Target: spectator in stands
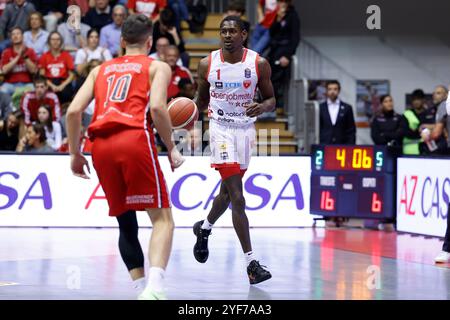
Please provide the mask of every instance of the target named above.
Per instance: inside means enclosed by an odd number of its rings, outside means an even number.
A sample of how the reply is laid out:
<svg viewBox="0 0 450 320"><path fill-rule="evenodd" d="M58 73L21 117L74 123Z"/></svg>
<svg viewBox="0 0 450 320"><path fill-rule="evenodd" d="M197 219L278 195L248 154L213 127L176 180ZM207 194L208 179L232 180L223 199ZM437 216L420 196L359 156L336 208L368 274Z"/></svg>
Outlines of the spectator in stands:
<svg viewBox="0 0 450 320"><path fill-rule="evenodd" d="M408 155L418 155L421 153L422 145L420 128L421 124L425 124L427 109L425 102L425 95L422 89L418 89L413 91L412 95L411 108L405 111L401 120L401 124L403 139L403 154Z"/></svg>
<svg viewBox="0 0 450 320"><path fill-rule="evenodd" d="M11 0L0 0L0 15L2 15L4 10L5 10L7 4L11 2Z"/></svg>
<svg viewBox="0 0 450 320"><path fill-rule="evenodd" d="M0 119L0 150L5 151L16 151L17 145L18 145L20 128L20 123L22 115L19 110L9 114L6 120Z"/></svg>
<svg viewBox="0 0 450 320"><path fill-rule="evenodd" d="M195 97L196 89L195 85L190 78L181 78L178 83L178 89L179 91L175 98L180 97L186 97L192 100Z"/></svg>
<svg viewBox="0 0 450 320"><path fill-rule="evenodd" d="M277 17L270 29L270 40L268 56L268 60L271 64L272 70L272 81L275 91L275 95L277 103L277 108L282 109L284 108L285 96L290 79L291 63L292 58L300 41L300 22L298 14L292 4L292 0L279 0L278 3Z"/></svg>
<svg viewBox="0 0 450 320"><path fill-rule="evenodd" d="M83 69L83 73L82 71L77 78L76 82L75 91L78 91L81 87L89 74L91 70L100 65L101 65L102 61L97 59L91 59L87 64L86 68Z"/></svg>
<svg viewBox="0 0 450 320"><path fill-rule="evenodd" d="M150 57L156 60L160 61L164 61L164 57L166 49L168 48L170 44L168 39L165 37L160 37L156 42L156 52L150 54ZM183 64L180 58L179 60L178 58L177 65L182 66Z"/></svg>
<svg viewBox="0 0 450 320"><path fill-rule="evenodd" d="M46 29L49 32L55 31L59 22L62 21L66 14L67 10L67 0L31 0L35 7L37 11L39 11L43 15L45 23Z"/></svg>
<svg viewBox="0 0 450 320"><path fill-rule="evenodd" d="M39 59L48 49L47 42L49 34L50 33L42 28L44 24L43 15L39 12L34 12L30 14L29 23L31 29L24 33L24 43L28 48L32 48L35 52Z"/></svg>
<svg viewBox="0 0 450 320"><path fill-rule="evenodd" d="M94 60L89 61L86 68L84 69L83 73L81 73L77 79L75 90L77 92L81 87L89 74L95 67L99 66L102 62L102 61L96 59L92 59ZM95 100L92 100L91 102L85 110L82 116L82 123L83 127L87 128L89 125L94 112L95 104ZM65 120L65 113L61 122L62 122L63 128L63 135L64 137L66 133Z"/></svg>
<svg viewBox="0 0 450 320"><path fill-rule="evenodd" d="M397 114L394 110L394 106L392 96L388 95L384 95L380 97L381 110L375 115L372 121L371 126L371 135L372 139L376 145L380 145L401 146L402 138L402 134L400 126L401 115Z"/></svg>
<svg viewBox="0 0 450 320"><path fill-rule="evenodd" d="M109 24L102 28L100 35L100 46L108 49L113 56L117 57L119 54L120 44L121 28L127 16L127 12L125 7L121 5L116 5L113 9L113 23Z"/></svg>
<svg viewBox="0 0 450 320"><path fill-rule="evenodd" d="M58 25L57 30L61 35L64 40L64 50L68 51L71 55L74 60L78 49L85 47L87 43L87 33L91 28L88 24L80 23L79 29L75 30L68 27L67 23L64 22Z"/></svg>
<svg viewBox="0 0 450 320"><path fill-rule="evenodd" d="M7 4L7 5L0 18L0 53L4 50L11 44L10 39L10 34L13 28L19 27L23 30L28 30L28 18L30 14L36 10L33 4L25 0L14 0L14 2Z"/></svg>
<svg viewBox="0 0 450 320"><path fill-rule="evenodd" d="M95 6L88 11L82 21L87 24L92 28L100 30L105 26L113 22L111 12L111 8L109 4L109 0L95 0Z"/></svg>
<svg viewBox="0 0 450 320"><path fill-rule="evenodd" d="M27 92L22 98L20 106L21 110L24 115L24 121L26 125L30 125L33 122L38 120L38 108L44 105L49 106L53 122L54 121L61 121L61 109L59 100L56 94L48 90L48 86L46 77L41 76L37 76L34 80L35 91Z"/></svg>
<svg viewBox="0 0 450 320"><path fill-rule="evenodd" d="M150 18L154 22L158 21L160 17L160 13L167 5L167 0L128 0L127 6L131 14L143 14Z"/></svg>
<svg viewBox="0 0 450 320"><path fill-rule="evenodd" d="M72 56L67 51L63 50L63 39L57 31L50 33L48 40L49 51L44 54L39 61L40 69L40 73L47 78L47 83L50 89L52 89L57 95L61 104L67 103L72 99L73 91L71 83L74 79L74 64Z"/></svg>
<svg viewBox="0 0 450 320"><path fill-rule="evenodd" d="M167 98L169 100L175 97L179 94L179 89L178 85L180 80L183 78L188 78L193 84L194 82L193 78L188 68L181 66L181 67L177 65L177 61L179 58L179 51L177 47L172 45L166 49L165 62L170 66L172 70L172 74L171 81L168 88Z"/></svg>
<svg viewBox="0 0 450 320"><path fill-rule="evenodd" d="M230 1L224 14L224 18L228 16L235 16L240 17L244 24L244 30L246 30L248 35L250 34L250 24L249 22L244 20L243 17L245 14L245 2L238 0L234 0ZM244 47L248 47L248 36L243 43Z"/></svg>
<svg viewBox="0 0 450 320"><path fill-rule="evenodd" d="M327 101L320 104L320 144L356 144L356 129L352 106L339 100L339 95L341 88L340 83L335 80L327 82Z"/></svg>
<svg viewBox="0 0 450 320"><path fill-rule="evenodd" d="M76 70L78 74L82 74L84 70L87 66L88 62L94 59L99 60L102 62L107 61L112 59L112 56L109 50L103 47L99 46L99 32L95 29L91 29L88 33L87 46L84 48L78 50L76 55L75 62Z"/></svg>
<svg viewBox="0 0 450 320"><path fill-rule="evenodd" d="M189 67L189 56L185 49L184 42L182 38L180 33L176 30L175 23L175 17L173 12L170 8L166 8L161 12L159 21L155 22L153 33L153 44L151 49L151 53L154 53L156 50L156 43L158 39L162 37L166 37L171 45L176 45L178 48L180 53L180 57L185 67Z"/></svg>
<svg viewBox="0 0 450 320"><path fill-rule="evenodd" d="M52 149L57 150L59 149L62 143L62 133L61 124L57 121L53 121L51 114L51 108L46 105L41 105L38 110L38 118L36 122L44 126L45 131L46 135L46 139L47 143Z"/></svg>
<svg viewBox="0 0 450 320"><path fill-rule="evenodd" d="M84 17L90 8L90 4L89 6L90 0L68 0L68 6L75 5L77 5L80 9L81 13L81 17Z"/></svg>
<svg viewBox="0 0 450 320"><path fill-rule="evenodd" d="M12 111L12 109L11 96L5 93L1 92L0 93L0 121L2 120L6 120L8 116Z"/></svg>
<svg viewBox="0 0 450 320"><path fill-rule="evenodd" d="M251 41L251 45L252 49L262 55L264 51L270 43L270 28L275 20L277 16L277 0L259 0L258 7L258 23L255 27L252 34Z"/></svg>
<svg viewBox="0 0 450 320"><path fill-rule="evenodd" d="M428 147L433 140L437 148L434 152L430 150L430 153L435 153L443 155L450 155L450 118L447 114L446 107L446 100L448 96L448 89L444 86L441 85L436 87L433 93L433 103L437 106L436 119L435 125L432 127L428 127L428 130L424 130L422 125L421 136L427 146Z"/></svg>
<svg viewBox="0 0 450 320"><path fill-rule="evenodd" d="M1 59L1 70L5 77L4 84L0 87L0 91L12 96L16 89L26 87L32 88L32 77L37 71L37 65L38 59L33 49L25 47L23 40L23 32L19 27L15 27L11 32L11 40L12 46L3 51Z"/></svg>
<svg viewBox="0 0 450 320"><path fill-rule="evenodd" d="M175 21L176 21L175 25L179 33L180 31L181 33L181 21L188 21L189 19L189 13L187 5L185 0L168 0L168 5L170 9L174 12L175 16Z"/></svg>
<svg viewBox="0 0 450 320"><path fill-rule="evenodd" d="M17 148L17 152L36 153L52 153L55 151L46 143L46 135L44 126L35 122L33 125L27 127L26 134L19 142Z"/></svg>

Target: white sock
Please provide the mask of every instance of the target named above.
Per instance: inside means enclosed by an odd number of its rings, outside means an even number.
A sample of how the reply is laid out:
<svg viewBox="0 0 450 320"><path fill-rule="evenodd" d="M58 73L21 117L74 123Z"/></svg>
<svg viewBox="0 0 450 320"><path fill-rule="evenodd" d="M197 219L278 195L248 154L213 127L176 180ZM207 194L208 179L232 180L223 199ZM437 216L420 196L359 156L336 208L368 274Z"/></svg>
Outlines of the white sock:
<svg viewBox="0 0 450 320"><path fill-rule="evenodd" d="M201 229L211 230L213 226L213 224L209 223L210 222L206 219L205 219L201 227Z"/></svg>
<svg viewBox="0 0 450 320"><path fill-rule="evenodd" d="M244 253L247 263L248 266L253 260L256 260L255 256L253 252L254 251L249 251L251 252Z"/></svg>
<svg viewBox="0 0 450 320"><path fill-rule="evenodd" d="M147 287L156 292L163 292L164 290L164 278L165 270L161 268L157 267L151 267L149 271L149 274Z"/></svg>
<svg viewBox="0 0 450 320"><path fill-rule="evenodd" d="M135 289L139 291L139 290L143 290L145 287L146 283L145 281L145 277L140 278L135 280L133 280L133 285L134 289Z"/></svg>

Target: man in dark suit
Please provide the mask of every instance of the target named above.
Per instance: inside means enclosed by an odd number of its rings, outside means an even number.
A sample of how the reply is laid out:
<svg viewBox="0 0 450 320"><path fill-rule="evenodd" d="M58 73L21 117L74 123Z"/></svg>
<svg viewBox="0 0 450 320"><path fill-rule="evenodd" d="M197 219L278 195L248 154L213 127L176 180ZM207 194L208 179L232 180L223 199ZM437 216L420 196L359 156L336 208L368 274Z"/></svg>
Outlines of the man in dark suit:
<svg viewBox="0 0 450 320"><path fill-rule="evenodd" d="M341 88L340 83L334 80L327 82L326 91L327 100L320 105L320 144L356 144L356 129L352 106L341 101L338 98Z"/></svg>

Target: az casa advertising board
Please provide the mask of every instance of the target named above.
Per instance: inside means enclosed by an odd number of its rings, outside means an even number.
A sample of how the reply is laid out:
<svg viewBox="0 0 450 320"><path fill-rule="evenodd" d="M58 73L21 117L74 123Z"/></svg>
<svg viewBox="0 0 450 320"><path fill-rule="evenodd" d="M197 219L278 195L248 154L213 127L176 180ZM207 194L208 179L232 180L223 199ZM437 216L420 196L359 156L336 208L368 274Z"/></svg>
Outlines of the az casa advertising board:
<svg viewBox="0 0 450 320"><path fill-rule="evenodd" d="M66 155L25 155L3 154L0 157L0 226L77 227L100 227L117 226L117 220L108 216L108 205L92 164L91 158L87 157L91 165L90 179L86 180L73 176L70 170L70 158ZM254 157L243 181L244 193L246 200L246 211L251 225L257 227L295 227L312 226L314 217L309 214L310 182L311 165L310 157ZM197 221L205 218L210 210L214 196L219 193L220 175L210 165L208 157L187 157L185 164L172 173L166 156L160 156L159 160L170 192L175 224L179 227L190 227ZM216 226L232 226L231 211L227 211ZM150 226L149 217L143 212L138 214L138 219L141 226Z"/></svg>

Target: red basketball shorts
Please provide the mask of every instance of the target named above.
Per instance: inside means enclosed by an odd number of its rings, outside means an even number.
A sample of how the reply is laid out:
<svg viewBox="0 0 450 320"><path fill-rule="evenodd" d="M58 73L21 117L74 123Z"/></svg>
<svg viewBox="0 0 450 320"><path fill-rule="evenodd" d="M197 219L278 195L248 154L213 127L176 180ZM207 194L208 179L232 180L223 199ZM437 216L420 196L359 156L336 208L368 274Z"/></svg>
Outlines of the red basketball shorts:
<svg viewBox="0 0 450 320"><path fill-rule="evenodd" d="M141 211L146 209L161 208L170 208L170 203L168 189L158 161L156 148L153 135L144 130L136 129L128 129L103 137L96 137L93 142L92 151L93 164L98 176L101 185L105 193L109 206L109 216L118 216L129 210Z"/></svg>

